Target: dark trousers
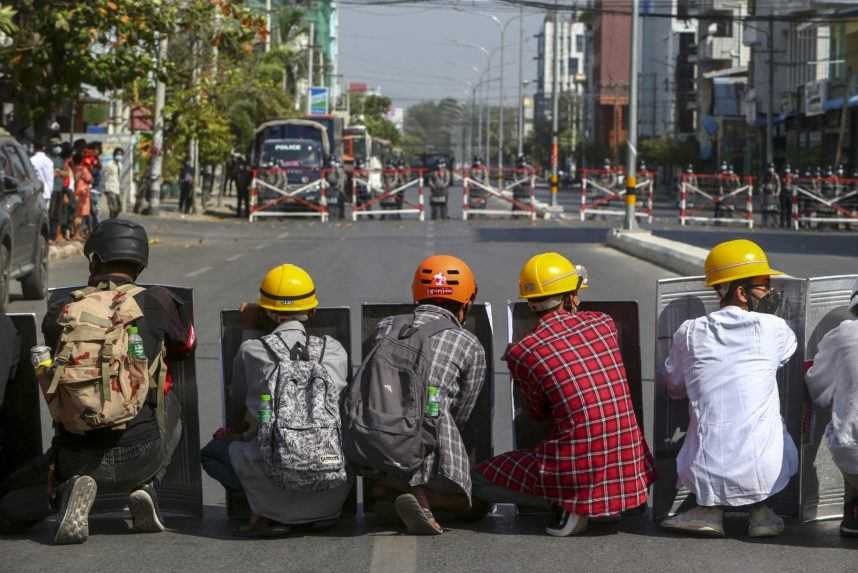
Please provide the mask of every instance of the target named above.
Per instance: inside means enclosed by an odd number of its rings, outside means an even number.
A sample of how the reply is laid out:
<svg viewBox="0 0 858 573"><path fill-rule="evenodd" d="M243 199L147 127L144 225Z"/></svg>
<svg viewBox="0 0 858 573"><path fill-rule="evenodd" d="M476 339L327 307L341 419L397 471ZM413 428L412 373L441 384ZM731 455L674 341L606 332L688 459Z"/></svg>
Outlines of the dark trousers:
<svg viewBox="0 0 858 573"><path fill-rule="evenodd" d="M250 211L250 194L248 188L237 188L237 215L240 219L242 216L249 217ZM242 213L242 205L244 205L244 216Z"/></svg>
<svg viewBox="0 0 858 573"><path fill-rule="evenodd" d="M232 465L229 454L230 441L213 439L201 450L201 466L209 476L216 480L226 489L235 492L239 492L243 491L243 487Z"/></svg>
<svg viewBox="0 0 858 573"><path fill-rule="evenodd" d="M789 227L791 223L792 197L786 193L782 193L780 200L780 226L784 228Z"/></svg>
<svg viewBox="0 0 858 573"><path fill-rule="evenodd" d="M438 219L447 219L447 203L431 203L431 219L435 220Z"/></svg>
<svg viewBox="0 0 858 573"><path fill-rule="evenodd" d="M119 195L111 192L107 192L106 194L108 205L109 211L109 215L110 219L118 217L122 210L121 205L121 199Z"/></svg>
<svg viewBox="0 0 858 573"><path fill-rule="evenodd" d="M191 201L193 188L193 184L189 182L182 182L180 185L180 195L178 208L180 213L189 213L191 209Z"/></svg>
<svg viewBox="0 0 858 573"><path fill-rule="evenodd" d="M182 434L181 410L178 400L171 395L166 399L166 421L165 434L156 440L125 447L75 449L62 446L54 446L50 451L19 468L0 484L0 529L20 531L37 523L53 513L52 502L48 494L49 470L51 462L55 460L57 481L61 482L77 475L88 475L94 478L100 492L129 493L150 482L162 479L168 467Z"/></svg>

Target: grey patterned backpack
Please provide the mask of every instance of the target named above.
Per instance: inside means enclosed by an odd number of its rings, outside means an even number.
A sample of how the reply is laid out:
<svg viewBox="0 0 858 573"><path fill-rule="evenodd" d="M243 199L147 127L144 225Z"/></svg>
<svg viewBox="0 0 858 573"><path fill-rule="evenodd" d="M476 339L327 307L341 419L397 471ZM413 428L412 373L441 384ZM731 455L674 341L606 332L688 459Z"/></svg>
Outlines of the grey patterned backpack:
<svg viewBox="0 0 858 573"><path fill-rule="evenodd" d="M313 491L325 491L345 484L348 478L342 449L338 391L322 362L327 338L307 336L304 344L298 342L290 349L276 333L261 338L264 345L279 361L267 383L272 399L272 414L270 422L260 422L256 439L262 455L265 474L275 483L286 490Z"/></svg>

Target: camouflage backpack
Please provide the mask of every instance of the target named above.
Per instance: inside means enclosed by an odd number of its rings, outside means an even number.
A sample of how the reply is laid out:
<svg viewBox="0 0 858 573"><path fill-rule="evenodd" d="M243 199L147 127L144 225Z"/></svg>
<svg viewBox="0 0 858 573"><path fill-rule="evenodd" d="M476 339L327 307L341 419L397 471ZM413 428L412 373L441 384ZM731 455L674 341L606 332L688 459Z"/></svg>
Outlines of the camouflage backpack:
<svg viewBox="0 0 858 573"><path fill-rule="evenodd" d="M272 415L270 421L259 420L257 443L261 451L265 473L275 483L286 490L313 491L325 491L347 483L347 473L342 447L338 392L327 369L322 365L327 339L307 336L304 344L298 342L290 349L276 333L261 338L262 343L277 359L277 365L267 382L272 401Z"/></svg>
<svg viewBox="0 0 858 573"><path fill-rule="evenodd" d="M158 387L157 414L159 426L163 425L163 383L166 376L165 351L163 347L157 359L150 365L147 359L141 360L130 355L128 328L144 315L134 297L146 289L133 284L117 286L112 283L103 283L96 287L89 287L72 293L72 301L66 305L58 322L62 330L53 369L52 379L45 396L52 418L68 432L80 434L99 428L123 429L129 421L136 417L145 403L150 389Z"/></svg>

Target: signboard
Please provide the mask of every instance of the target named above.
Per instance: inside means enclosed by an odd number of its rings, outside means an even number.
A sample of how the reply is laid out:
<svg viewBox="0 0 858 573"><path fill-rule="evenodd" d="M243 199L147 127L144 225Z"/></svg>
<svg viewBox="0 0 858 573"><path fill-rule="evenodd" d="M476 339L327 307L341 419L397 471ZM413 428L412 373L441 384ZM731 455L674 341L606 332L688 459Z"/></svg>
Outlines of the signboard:
<svg viewBox="0 0 858 573"><path fill-rule="evenodd" d="M311 87L309 92L310 104L310 115L327 115L329 112L329 89L326 87Z"/></svg>
<svg viewBox="0 0 858 573"><path fill-rule="evenodd" d="M824 104L828 96L828 80L818 80L805 83L804 89L804 112L806 116L816 116L824 113Z"/></svg>

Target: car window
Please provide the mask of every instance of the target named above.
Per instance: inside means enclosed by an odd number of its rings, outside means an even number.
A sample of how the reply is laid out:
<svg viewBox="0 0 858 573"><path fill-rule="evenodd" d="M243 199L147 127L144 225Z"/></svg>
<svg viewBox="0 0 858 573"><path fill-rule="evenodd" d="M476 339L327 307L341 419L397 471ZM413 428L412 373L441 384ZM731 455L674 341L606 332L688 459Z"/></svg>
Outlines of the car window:
<svg viewBox="0 0 858 573"><path fill-rule="evenodd" d="M28 171L24 165L16 148L12 145L7 144L3 146L3 154L8 159L7 166L9 168L4 171L7 175L16 179L19 183L25 181L29 178Z"/></svg>

